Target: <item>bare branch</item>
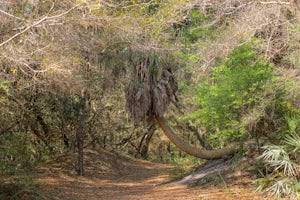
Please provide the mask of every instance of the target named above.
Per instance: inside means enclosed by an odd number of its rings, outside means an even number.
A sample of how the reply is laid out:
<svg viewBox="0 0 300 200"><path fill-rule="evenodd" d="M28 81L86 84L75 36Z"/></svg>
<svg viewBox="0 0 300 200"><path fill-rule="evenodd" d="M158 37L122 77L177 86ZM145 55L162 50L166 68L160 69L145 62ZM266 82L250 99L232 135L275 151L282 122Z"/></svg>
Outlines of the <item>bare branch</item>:
<svg viewBox="0 0 300 200"><path fill-rule="evenodd" d="M47 19L53 19L61 17L68 14L69 13L83 3L80 3L76 5L71 8L65 12L64 12L60 14L48 17Z"/></svg>
<svg viewBox="0 0 300 200"><path fill-rule="evenodd" d="M30 29L49 19L53 19L61 17L69 13L76 8L81 4L83 3L80 3L76 5L65 12L62 13L57 15L51 16L50 17L48 16L52 9L53 9L54 5L53 3L53 5L46 16L45 16L41 19L25 28L25 29L14 35L5 41L0 44L0 47L3 46L11 41L22 34L26 32Z"/></svg>
<svg viewBox="0 0 300 200"><path fill-rule="evenodd" d="M275 4L286 5L290 5L290 2L286 2L276 1L262 2L263 1L259 2L262 4Z"/></svg>
<svg viewBox="0 0 300 200"><path fill-rule="evenodd" d="M5 12L5 11L0 9L0 13L2 13L10 17L18 20L25 21L25 19L20 18L9 13Z"/></svg>
<svg viewBox="0 0 300 200"><path fill-rule="evenodd" d="M18 33L14 35L5 41L0 44L0 47L3 46L8 43L14 39L27 31L33 27L37 26L39 24L47 19L47 16L44 17L38 21L29 26L22 31L21 31Z"/></svg>

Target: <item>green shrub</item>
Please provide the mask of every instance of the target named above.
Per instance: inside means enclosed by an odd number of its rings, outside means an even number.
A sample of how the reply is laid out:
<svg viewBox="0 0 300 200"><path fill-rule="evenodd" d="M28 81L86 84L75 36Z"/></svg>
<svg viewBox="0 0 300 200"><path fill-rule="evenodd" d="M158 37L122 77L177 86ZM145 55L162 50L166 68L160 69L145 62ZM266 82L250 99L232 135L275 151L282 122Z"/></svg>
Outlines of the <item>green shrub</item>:
<svg viewBox="0 0 300 200"><path fill-rule="evenodd" d="M36 146L31 143L31 139L32 135L27 133L19 132L15 133L9 133L5 134L0 137L0 149L1 147L0 156L0 170L2 174L8 174L15 175L21 173L25 170L31 168L37 164L43 159L44 159L43 154L46 150L41 148L43 147Z"/></svg>
<svg viewBox="0 0 300 200"><path fill-rule="evenodd" d="M182 22L178 24L174 24L175 31L178 33L183 43L187 44L199 42L202 40L213 37L215 33L216 28L217 27L212 25L207 27L206 23L210 20L208 16L207 16L198 9L193 9L188 11L187 16Z"/></svg>
<svg viewBox="0 0 300 200"><path fill-rule="evenodd" d="M201 125L210 135L209 136L211 140L218 139L218 144L227 142L229 140L235 140L241 138L246 132L242 119L243 115L254 107L255 102L261 101L262 95L266 88L267 83L272 80L273 75L272 71L273 65L266 62L259 58L259 57L253 49L251 44L246 44L236 48L221 65L214 67L211 71L211 76L200 84L197 89L196 104L200 108L187 117L194 120L197 125Z"/></svg>
<svg viewBox="0 0 300 200"><path fill-rule="evenodd" d="M0 181L0 199L43 199L41 194L38 190L38 184L36 181L36 177L30 175L33 168L38 164L43 161L48 153L47 150L40 145L32 143L34 140L32 134L28 133L20 132L8 132L0 136L0 174L3 179L4 176L4 180Z"/></svg>
<svg viewBox="0 0 300 200"><path fill-rule="evenodd" d="M43 197L46 195L44 194L40 191L40 188L36 180L36 177L25 175L27 176L18 176L17 178L11 179L5 183L0 181L0 199L14 200L27 199L38 200L47 199Z"/></svg>

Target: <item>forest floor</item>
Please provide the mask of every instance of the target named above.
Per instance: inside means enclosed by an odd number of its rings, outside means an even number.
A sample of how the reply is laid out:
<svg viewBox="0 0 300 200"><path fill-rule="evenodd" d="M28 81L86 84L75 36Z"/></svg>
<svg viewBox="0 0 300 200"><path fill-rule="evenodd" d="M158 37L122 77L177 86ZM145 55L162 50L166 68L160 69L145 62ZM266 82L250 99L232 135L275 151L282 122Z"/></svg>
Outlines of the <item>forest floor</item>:
<svg viewBox="0 0 300 200"><path fill-rule="evenodd" d="M233 172L223 174L229 165L224 164L225 162L221 160L211 162L200 167L193 173L180 180L173 181L169 174L173 166L159 163L154 163L122 156L105 151L98 152L91 150L86 150L85 155L85 176L79 178L74 172L71 159L64 156L38 169L39 182L42 192L46 195L46 199L61 200L97 200L101 199L110 200L152 200L156 199L169 200L197 200L231 200L236 199L241 200L268 199L272 199L263 194L254 192L254 188L251 185L251 176L238 169ZM243 163L238 167L242 169Z"/></svg>

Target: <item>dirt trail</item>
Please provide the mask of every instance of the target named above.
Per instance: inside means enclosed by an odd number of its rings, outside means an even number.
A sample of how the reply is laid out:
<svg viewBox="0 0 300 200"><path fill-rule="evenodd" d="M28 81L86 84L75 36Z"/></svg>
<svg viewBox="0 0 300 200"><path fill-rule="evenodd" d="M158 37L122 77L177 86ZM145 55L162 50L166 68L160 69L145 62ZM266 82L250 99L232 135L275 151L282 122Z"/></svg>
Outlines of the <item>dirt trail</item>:
<svg viewBox="0 0 300 200"><path fill-rule="evenodd" d="M94 200L98 199L113 200L152 200L156 199L169 200L189 199L192 200L216 200L220 199L225 200L231 200L236 199L240 200L267 199L266 197L255 193L245 184L249 182L249 179L245 178L235 181L226 185L211 186L211 184L203 184L197 187L191 187L184 182L178 182L166 183L170 180L169 173L172 166L161 164L148 162L120 156L105 151L99 152L88 150L86 153L86 168L84 177L78 177L72 170L72 163L70 159L64 158L39 169L39 181L42 186L42 190L47 194L47 199L72 200Z"/></svg>

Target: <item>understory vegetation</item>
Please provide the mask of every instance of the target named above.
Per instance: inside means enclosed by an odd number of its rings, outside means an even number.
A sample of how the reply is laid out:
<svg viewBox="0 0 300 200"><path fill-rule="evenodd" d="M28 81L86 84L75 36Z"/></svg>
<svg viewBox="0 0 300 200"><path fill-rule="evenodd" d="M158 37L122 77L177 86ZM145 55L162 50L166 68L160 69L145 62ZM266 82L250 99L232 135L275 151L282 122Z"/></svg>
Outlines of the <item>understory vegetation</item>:
<svg viewBox="0 0 300 200"><path fill-rule="evenodd" d="M296 1L266 1L230 0L226 1L176 0L114 0L110 1L102 0L9 0L0 2L0 198L16 199L32 195L38 198L44 194L30 188L37 188L33 177L25 177L39 166L67 152L72 152L74 172L84 176L84 148L106 149L149 161L175 164L174 176L178 178L181 174L189 171L186 166L204 162L186 154L169 141L156 122L157 116L165 116L167 122L187 144L210 151L225 147L232 142L238 144L240 153L256 159L257 165L255 183L259 191L263 191L275 196L295 199L300 198L300 61L300 3ZM243 150L249 140L255 140L255 147L251 155Z"/></svg>

